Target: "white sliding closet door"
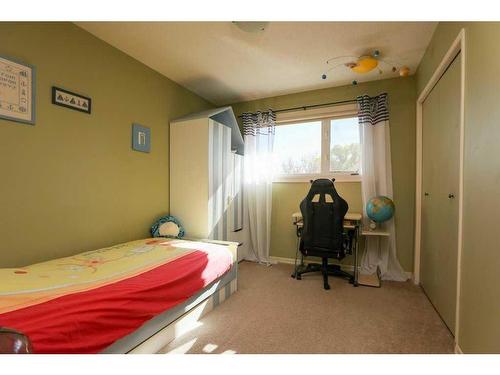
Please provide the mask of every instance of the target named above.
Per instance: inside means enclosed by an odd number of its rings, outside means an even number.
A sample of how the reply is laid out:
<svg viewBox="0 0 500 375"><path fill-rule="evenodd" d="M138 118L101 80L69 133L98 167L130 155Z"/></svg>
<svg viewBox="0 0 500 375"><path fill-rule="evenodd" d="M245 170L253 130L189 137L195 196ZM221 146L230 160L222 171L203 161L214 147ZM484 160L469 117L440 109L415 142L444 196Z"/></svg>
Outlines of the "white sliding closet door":
<svg viewBox="0 0 500 375"><path fill-rule="evenodd" d="M450 330L454 334L456 315L458 238L458 224L460 149L460 92L461 78L460 74L461 58L459 54L432 90L423 103L422 142L423 157L422 162L422 222L421 245L421 284L428 297Z"/></svg>

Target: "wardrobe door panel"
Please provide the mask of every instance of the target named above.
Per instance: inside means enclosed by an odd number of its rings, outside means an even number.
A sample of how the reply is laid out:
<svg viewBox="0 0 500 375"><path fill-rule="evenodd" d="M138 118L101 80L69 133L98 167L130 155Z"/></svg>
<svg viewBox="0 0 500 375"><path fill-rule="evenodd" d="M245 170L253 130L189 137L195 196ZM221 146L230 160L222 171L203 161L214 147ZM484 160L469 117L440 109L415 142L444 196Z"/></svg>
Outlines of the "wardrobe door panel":
<svg viewBox="0 0 500 375"><path fill-rule="evenodd" d="M228 229L228 214L230 201L231 185L230 175L231 175L231 128L210 119L209 126L209 156L208 165L209 182L208 213L209 217L208 224L209 239L220 240L226 240Z"/></svg>
<svg viewBox="0 0 500 375"><path fill-rule="evenodd" d="M460 84L461 80L460 69L460 55L458 55L441 78L423 103L423 145L422 185L423 195L422 200L421 285L438 312L452 333L454 333L456 314L458 237L458 210L460 123Z"/></svg>

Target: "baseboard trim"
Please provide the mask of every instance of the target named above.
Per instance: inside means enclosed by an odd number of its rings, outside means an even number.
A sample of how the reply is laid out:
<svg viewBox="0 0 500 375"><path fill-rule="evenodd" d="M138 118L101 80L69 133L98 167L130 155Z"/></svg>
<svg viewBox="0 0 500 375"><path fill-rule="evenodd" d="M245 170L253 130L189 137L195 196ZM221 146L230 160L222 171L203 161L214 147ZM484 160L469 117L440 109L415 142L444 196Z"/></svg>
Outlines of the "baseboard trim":
<svg viewBox="0 0 500 375"><path fill-rule="evenodd" d="M458 343L455 343L455 350L454 348L455 354L464 354Z"/></svg>
<svg viewBox="0 0 500 375"><path fill-rule="evenodd" d="M295 263L295 259L293 258L270 256L271 261L278 263L289 264L294 265ZM341 268L342 269L348 271L354 271L354 265L340 264ZM413 278L413 274L414 273L405 271L406 276L411 280L415 280ZM307 261L310 263L321 263L317 260L312 259ZM332 262L332 264L338 264L338 262Z"/></svg>
<svg viewBox="0 0 500 375"><path fill-rule="evenodd" d="M270 256L270 260L278 263L289 264L295 264L295 259L291 258L279 257L274 256Z"/></svg>

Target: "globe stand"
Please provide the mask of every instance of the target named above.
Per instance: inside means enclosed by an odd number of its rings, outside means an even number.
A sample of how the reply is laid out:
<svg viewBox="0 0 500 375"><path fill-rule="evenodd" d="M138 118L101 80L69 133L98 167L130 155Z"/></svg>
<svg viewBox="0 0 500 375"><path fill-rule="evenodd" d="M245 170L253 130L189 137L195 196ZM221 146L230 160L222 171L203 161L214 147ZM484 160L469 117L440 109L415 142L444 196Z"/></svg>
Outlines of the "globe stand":
<svg viewBox="0 0 500 375"><path fill-rule="evenodd" d="M392 200L385 196L381 195L372 198L368 200L365 210L367 215L370 220L368 227L370 231L375 231L379 229L381 223L385 222L393 217L395 208Z"/></svg>

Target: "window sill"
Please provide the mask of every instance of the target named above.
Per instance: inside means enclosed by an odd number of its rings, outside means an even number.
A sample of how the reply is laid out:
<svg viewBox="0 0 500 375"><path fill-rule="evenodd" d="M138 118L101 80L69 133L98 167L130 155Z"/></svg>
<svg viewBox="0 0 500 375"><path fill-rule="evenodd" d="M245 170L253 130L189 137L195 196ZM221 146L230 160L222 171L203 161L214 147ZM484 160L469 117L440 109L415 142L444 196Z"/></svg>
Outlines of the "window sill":
<svg viewBox="0 0 500 375"><path fill-rule="evenodd" d="M331 174L323 175L320 174L302 175L289 176L279 175L274 178L273 183L302 183L309 182L316 179L323 178L330 179L334 178L336 182L344 183L345 182L356 182L361 183L361 175L341 174Z"/></svg>

